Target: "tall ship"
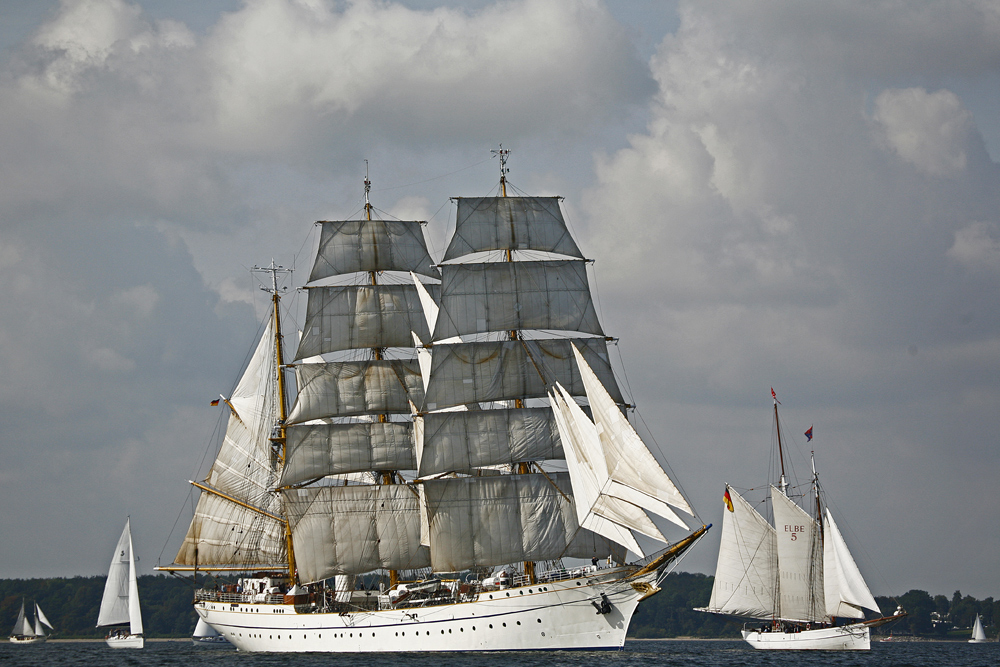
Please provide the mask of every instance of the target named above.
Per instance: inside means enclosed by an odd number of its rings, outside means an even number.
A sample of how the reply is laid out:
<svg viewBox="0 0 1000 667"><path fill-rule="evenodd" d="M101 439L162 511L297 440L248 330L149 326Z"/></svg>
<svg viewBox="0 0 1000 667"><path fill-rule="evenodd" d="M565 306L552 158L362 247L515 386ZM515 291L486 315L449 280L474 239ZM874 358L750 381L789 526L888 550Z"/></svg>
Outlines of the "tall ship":
<svg viewBox="0 0 1000 667"><path fill-rule="evenodd" d="M620 649L638 602L656 593L668 571L709 527L690 528L681 514L694 516L690 505L630 424L608 355L609 338L599 323L588 283L585 259L568 229L557 197L507 196L507 151L501 148L498 196L456 198L456 228L440 263L430 258L421 221L380 220L371 203L367 175L362 219L320 222L318 251L305 290L308 295L305 318L294 357L285 362L279 265L268 266L271 313L251 360L231 396L220 398L230 412L225 437L207 479L192 483L201 491L195 514L174 563L161 570L214 574L224 584L196 591L195 612L237 648L246 651L370 652L571 649ZM649 515L684 530L671 542ZM294 374L295 398L292 402L285 369Z"/></svg>
<svg viewBox="0 0 1000 667"><path fill-rule="evenodd" d="M883 617L824 499L813 459L811 484L803 491L789 485L776 394L772 388L775 431L780 475L777 486L769 485L768 494L773 524L733 487L725 485L721 542L715 579L707 611L747 619L741 635L754 649L777 650L869 650L870 629L902 618L906 613L898 607L894 616ZM866 608L878 615L866 620ZM805 434L812 440L812 426Z"/></svg>

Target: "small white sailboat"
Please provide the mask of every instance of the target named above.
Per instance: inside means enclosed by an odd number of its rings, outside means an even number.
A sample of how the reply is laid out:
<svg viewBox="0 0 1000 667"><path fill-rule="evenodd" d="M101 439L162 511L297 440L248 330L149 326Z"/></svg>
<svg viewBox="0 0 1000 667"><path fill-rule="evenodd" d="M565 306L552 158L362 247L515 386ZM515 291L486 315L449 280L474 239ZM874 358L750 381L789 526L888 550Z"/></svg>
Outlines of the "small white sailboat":
<svg viewBox="0 0 1000 667"><path fill-rule="evenodd" d="M26 616L24 600L22 600L21 608L16 622L9 638L10 642L18 644L37 644L44 643L48 638L44 628L54 629L38 604L34 602L35 612L35 620L33 625Z"/></svg>
<svg viewBox="0 0 1000 667"><path fill-rule="evenodd" d="M199 617L194 631L192 637L192 642L196 645L206 647L231 646L230 642L203 619Z"/></svg>
<svg viewBox="0 0 1000 667"><path fill-rule="evenodd" d="M985 643L989 641L986 634L979 614L977 614L969 643Z"/></svg>
<svg viewBox="0 0 1000 667"><path fill-rule="evenodd" d="M144 638L137 586L135 562L129 520L128 520L113 554L101 604L97 626L116 626L127 623L129 627L114 627L106 637L107 644L114 648L144 648Z"/></svg>
<svg viewBox="0 0 1000 667"><path fill-rule="evenodd" d="M879 613L879 608L860 572L828 507L824 506L814 463L811 497L807 499L814 512L805 511L794 499L785 476L785 464L776 398L772 391L781 475L778 486L771 485L769 494L773 516L773 525L732 487L727 484L724 496L722 539L714 585L708 607L700 610L757 620L744 626L742 636L754 649L777 650L870 650L870 629L898 619L907 614L899 607L893 616L865 620L864 608Z"/></svg>

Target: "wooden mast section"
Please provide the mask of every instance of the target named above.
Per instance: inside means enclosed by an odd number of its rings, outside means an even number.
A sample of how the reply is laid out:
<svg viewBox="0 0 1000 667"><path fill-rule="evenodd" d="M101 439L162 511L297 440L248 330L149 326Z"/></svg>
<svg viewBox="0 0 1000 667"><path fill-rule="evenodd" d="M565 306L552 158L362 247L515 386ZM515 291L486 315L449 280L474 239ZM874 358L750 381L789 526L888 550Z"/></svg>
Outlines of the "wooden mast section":
<svg viewBox="0 0 1000 667"><path fill-rule="evenodd" d="M271 293L274 328L274 336L278 409L277 433L271 437L276 464L281 467L285 465L286 451L286 435L287 401L284 373L283 338L280 315L280 294L288 288L278 288L277 275L281 273L291 273L291 271L275 264L273 259L268 267L253 267L252 271L271 273L271 288L261 286L261 290ZM298 582L291 530L289 520L285 516L282 520L284 528L289 576L294 584Z"/></svg>

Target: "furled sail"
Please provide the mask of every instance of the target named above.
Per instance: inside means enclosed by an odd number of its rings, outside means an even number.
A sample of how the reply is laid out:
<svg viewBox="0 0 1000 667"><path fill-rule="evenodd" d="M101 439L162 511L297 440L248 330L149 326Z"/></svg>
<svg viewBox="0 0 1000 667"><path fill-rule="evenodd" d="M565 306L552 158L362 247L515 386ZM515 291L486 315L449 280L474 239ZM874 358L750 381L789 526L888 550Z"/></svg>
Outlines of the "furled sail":
<svg viewBox="0 0 1000 667"><path fill-rule="evenodd" d="M654 457L604 386L575 344L573 350L586 391L607 466L607 475L614 488L614 495L653 512L687 529L686 523L670 509L669 505L693 515L690 505Z"/></svg>
<svg viewBox="0 0 1000 667"><path fill-rule="evenodd" d="M456 230L445 253L444 262L468 254L484 251L529 249L546 251L574 257L583 258L580 250L567 229L560 207L558 197L485 197L469 198L457 198Z"/></svg>
<svg viewBox="0 0 1000 667"><path fill-rule="evenodd" d="M831 617L864 618L863 608L878 612L879 608L856 564L828 508L825 512L823 561L824 567L824 581L826 614Z"/></svg>
<svg viewBox="0 0 1000 667"><path fill-rule="evenodd" d="M520 561L553 560L562 557L604 557L619 550L609 541L598 538L575 539L579 531L569 478L564 472L549 475L533 474L451 478L424 482L432 569L437 572L453 572L475 567L497 566Z"/></svg>
<svg viewBox="0 0 1000 667"><path fill-rule="evenodd" d="M437 272L427 250L419 221L352 220L348 221L320 222L322 227L316 260L309 277L310 282L333 276L357 272L408 271L437 278Z"/></svg>
<svg viewBox="0 0 1000 667"><path fill-rule="evenodd" d="M297 402L286 420L291 425L321 418L354 416L377 413L389 414L393 413L410 414L410 401L416 404L422 403L423 385L418 363L414 360L368 360L360 361L300 364L295 367L298 390Z"/></svg>
<svg viewBox="0 0 1000 667"><path fill-rule="evenodd" d="M375 422L297 425L286 429L286 459L279 483L281 488L315 480L324 476L376 470L412 470L417 468L414 449L412 422L387 422Z"/></svg>
<svg viewBox="0 0 1000 667"><path fill-rule="evenodd" d="M562 459L563 453L552 412L547 408L510 408L508 409L431 413L416 418L422 421L422 428L418 429L417 450L419 454L418 477L446 472L468 473L477 468L501 464L512 464L520 461Z"/></svg>
<svg viewBox="0 0 1000 667"><path fill-rule="evenodd" d="M779 575L779 588L780 618L805 622L821 621L826 617L822 565L822 551L819 547L818 524L813 518L773 485L770 489L777 540L776 544Z"/></svg>
<svg viewBox="0 0 1000 667"><path fill-rule="evenodd" d="M718 613L757 618L769 618L774 616L776 611L775 587L777 579L776 537L774 528L738 493L727 485L726 496L729 502L725 506L719 555L713 588L707 610Z"/></svg>
<svg viewBox="0 0 1000 667"><path fill-rule="evenodd" d="M300 579L305 582L319 581L335 575L364 573L380 568L400 570L422 568L430 564L429 553L420 544L420 515L418 491L408 485L325 486L288 490L283 493L289 520Z"/></svg>
<svg viewBox="0 0 1000 667"><path fill-rule="evenodd" d="M277 480L270 439L277 412L277 378L273 321L269 321L248 365L228 402L230 411L225 437L205 484L216 493L207 490L201 494L191 523L175 561L182 565L275 565L285 561L285 544L279 520L281 501L270 491Z"/></svg>
<svg viewBox="0 0 1000 667"><path fill-rule="evenodd" d="M548 386L558 381L573 395L583 395L585 390L571 346L574 342L616 402L621 402L622 398L609 363L606 341L602 338L560 339L477 342L435 346L423 410L430 411L453 406L480 402L547 397Z"/></svg>
<svg viewBox="0 0 1000 667"><path fill-rule="evenodd" d="M343 350L365 348L412 347L412 332L428 341L430 334L425 318L420 296L414 284L399 285L360 285L307 287L308 301L305 323L296 354L296 360ZM437 298L438 285L426 285L426 289L432 298Z"/></svg>
<svg viewBox="0 0 1000 667"><path fill-rule="evenodd" d="M603 335L590 293L585 262L581 260L552 261L497 262L443 265L440 306L434 331L434 341L483 332L522 330L561 330Z"/></svg>
<svg viewBox="0 0 1000 667"><path fill-rule="evenodd" d="M139 634L143 632L136 579L135 562L129 524L128 520L113 554L100 607L97 627L129 622L131 634Z"/></svg>

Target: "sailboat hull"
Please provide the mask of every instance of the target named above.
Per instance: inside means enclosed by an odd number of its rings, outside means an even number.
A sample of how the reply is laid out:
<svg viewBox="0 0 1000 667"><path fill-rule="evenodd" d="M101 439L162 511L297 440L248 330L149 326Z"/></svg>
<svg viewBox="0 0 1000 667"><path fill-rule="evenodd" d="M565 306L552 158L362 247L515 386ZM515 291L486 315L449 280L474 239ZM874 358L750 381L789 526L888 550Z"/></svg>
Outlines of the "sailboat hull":
<svg viewBox="0 0 1000 667"><path fill-rule="evenodd" d="M49 637L45 635L40 636L11 636L9 639L10 643L17 644L38 644L45 643Z"/></svg>
<svg viewBox="0 0 1000 667"><path fill-rule="evenodd" d="M476 601L432 606L342 613L297 613L293 605L200 601L195 604L196 612L240 650L258 652L415 652L597 649L616 650L623 646L629 622L641 598L650 591L644 577L635 586L621 579L610 581L584 577L568 580L481 593ZM601 613L602 592L611 604L609 613Z"/></svg>
<svg viewBox="0 0 1000 667"><path fill-rule="evenodd" d="M758 630L742 630L742 636L753 648L764 650L870 650L870 630L868 626L859 623L843 626L805 630L793 633L779 632L762 632Z"/></svg>
<svg viewBox="0 0 1000 667"><path fill-rule="evenodd" d="M107 637L106 640L107 645L112 648L125 648L140 649L144 648L144 637L140 635L129 635L121 637Z"/></svg>

